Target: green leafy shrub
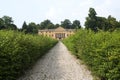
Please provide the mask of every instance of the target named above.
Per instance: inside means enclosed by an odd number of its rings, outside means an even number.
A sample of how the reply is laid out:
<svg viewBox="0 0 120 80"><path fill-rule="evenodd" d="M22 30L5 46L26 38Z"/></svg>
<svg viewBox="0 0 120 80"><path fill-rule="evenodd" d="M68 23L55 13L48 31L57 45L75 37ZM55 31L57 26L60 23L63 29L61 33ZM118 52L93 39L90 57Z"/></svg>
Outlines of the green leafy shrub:
<svg viewBox="0 0 120 80"><path fill-rule="evenodd" d="M16 78L20 75L39 58L44 54L52 47L57 43L57 41L50 38L36 35L31 35L17 32L11 31L0 31L0 80L16 80Z"/></svg>
<svg viewBox="0 0 120 80"><path fill-rule="evenodd" d="M116 31L117 32L103 32L101 31L97 33L95 33L89 30L81 30L79 31L74 35L68 38L63 41L65 43L69 50L71 50L73 54L75 54L79 59L83 60L83 61L91 70L93 74L97 76L102 80L119 80L120 78L120 32Z"/></svg>

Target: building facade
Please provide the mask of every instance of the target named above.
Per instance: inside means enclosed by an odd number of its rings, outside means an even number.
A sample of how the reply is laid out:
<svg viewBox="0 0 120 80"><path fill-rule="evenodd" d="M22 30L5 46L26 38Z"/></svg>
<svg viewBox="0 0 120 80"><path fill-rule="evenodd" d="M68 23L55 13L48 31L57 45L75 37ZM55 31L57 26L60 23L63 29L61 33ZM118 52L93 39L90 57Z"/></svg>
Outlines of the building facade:
<svg viewBox="0 0 120 80"><path fill-rule="evenodd" d="M58 40L66 38L69 36L71 36L73 33L74 35L75 29L64 29L63 27L59 27L55 29L49 29L39 30L38 33L40 35L42 35L54 38L54 39L58 39Z"/></svg>

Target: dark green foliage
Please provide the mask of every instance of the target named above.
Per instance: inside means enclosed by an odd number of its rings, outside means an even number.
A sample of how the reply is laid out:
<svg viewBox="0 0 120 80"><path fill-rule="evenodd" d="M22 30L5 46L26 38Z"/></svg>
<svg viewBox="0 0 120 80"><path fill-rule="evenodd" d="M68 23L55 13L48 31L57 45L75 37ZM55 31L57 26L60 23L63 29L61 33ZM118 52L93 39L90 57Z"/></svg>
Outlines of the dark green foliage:
<svg viewBox="0 0 120 80"><path fill-rule="evenodd" d="M17 30L17 26L14 24L13 23L12 17L6 16L2 16L4 17L0 18L0 30L4 29L11 30Z"/></svg>
<svg viewBox="0 0 120 80"><path fill-rule="evenodd" d="M81 30L74 35L64 40L64 43L67 45L68 49L72 51L72 53L76 55L79 59L83 60L86 65L88 65L88 66L94 75L98 76L100 79L101 80L119 80L120 78L120 31L118 30L117 30L113 32L102 32L94 33L93 31L89 30Z"/></svg>
<svg viewBox="0 0 120 80"><path fill-rule="evenodd" d="M107 20L108 22L108 30L110 31L114 31L116 28L118 24L118 21L116 21L116 18L115 18L110 15L109 15Z"/></svg>
<svg viewBox="0 0 120 80"><path fill-rule="evenodd" d="M38 29L37 25L33 22L29 23L29 24L27 28L27 33L36 34L38 34Z"/></svg>
<svg viewBox="0 0 120 80"><path fill-rule="evenodd" d="M4 24L9 25L7 24L12 24L13 22L12 17L7 16L3 16L2 18L4 22Z"/></svg>
<svg viewBox="0 0 120 80"><path fill-rule="evenodd" d="M34 35L30 35L17 32L11 31L0 31L0 80L17 80L15 79L19 76L27 69L39 58L44 54L52 47L54 46L57 41L49 38L47 37L40 36Z"/></svg>
<svg viewBox="0 0 120 80"><path fill-rule="evenodd" d="M5 28L4 22L2 18L0 18L0 30L2 29L6 29Z"/></svg>
<svg viewBox="0 0 120 80"><path fill-rule="evenodd" d="M71 29L72 28L72 24L70 20L68 19L63 20L65 21L61 21L61 26L66 29Z"/></svg>
<svg viewBox="0 0 120 80"><path fill-rule="evenodd" d="M27 32L27 30L28 26L26 22L24 21L23 25L22 26L22 32L23 30L26 34Z"/></svg>
<svg viewBox="0 0 120 80"><path fill-rule="evenodd" d="M95 8L90 8L89 11L88 17L86 17L85 27L86 29L90 29L94 31L95 32L99 31L97 30L110 31L111 32L115 30L115 29L120 27L120 23L115 19L117 18L115 18L110 15L109 14L108 18L96 16L97 15L95 10L93 9Z"/></svg>
<svg viewBox="0 0 120 80"><path fill-rule="evenodd" d="M55 28L58 28L60 25L59 24L55 24Z"/></svg>
<svg viewBox="0 0 120 80"><path fill-rule="evenodd" d="M97 14L95 10L93 9L95 8L90 8L89 11L88 17L86 19L85 25L86 29L90 29L94 31L98 30L97 29L97 15L96 17Z"/></svg>
<svg viewBox="0 0 120 80"><path fill-rule="evenodd" d="M74 20L72 25L72 29L80 29L81 28L80 21L78 20Z"/></svg>
<svg viewBox="0 0 120 80"><path fill-rule="evenodd" d="M38 25L37 25L33 22L32 22L27 25L26 22L24 22L22 27L22 31L26 33L33 34L38 34Z"/></svg>
<svg viewBox="0 0 120 80"><path fill-rule="evenodd" d="M44 21L40 23L39 29L51 29L55 28L54 24L49 20L44 20Z"/></svg>
<svg viewBox="0 0 120 80"><path fill-rule="evenodd" d="M38 25L39 29L54 29L61 26L62 27L66 29L77 29L81 28L80 21L78 20L74 20L72 24L71 21L68 19L63 20L65 21L61 21L61 24L55 24L55 25L49 20L45 20L39 24Z"/></svg>

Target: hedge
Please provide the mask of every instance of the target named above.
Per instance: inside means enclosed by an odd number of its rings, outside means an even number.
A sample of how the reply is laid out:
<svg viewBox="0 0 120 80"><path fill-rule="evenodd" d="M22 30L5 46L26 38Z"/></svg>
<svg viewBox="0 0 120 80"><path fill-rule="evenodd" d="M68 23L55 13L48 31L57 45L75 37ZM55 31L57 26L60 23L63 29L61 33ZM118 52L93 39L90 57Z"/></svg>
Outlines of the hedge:
<svg viewBox="0 0 120 80"><path fill-rule="evenodd" d="M52 47L57 43L57 41L53 39L47 37L35 35L31 35L18 32L14 31L0 31L0 80L16 80L18 76L19 76L27 69L39 58L44 54Z"/></svg>
<svg viewBox="0 0 120 80"><path fill-rule="evenodd" d="M89 30L82 30L82 29L79 31L74 35L68 38L63 41L66 46L67 46L69 50L71 50L74 55L76 55L79 59L83 60L83 62L87 65L88 65L89 68L92 72L92 74L100 78L100 80L119 80L120 78L120 33L119 31L109 32L104 32L100 31L97 33L95 33Z"/></svg>

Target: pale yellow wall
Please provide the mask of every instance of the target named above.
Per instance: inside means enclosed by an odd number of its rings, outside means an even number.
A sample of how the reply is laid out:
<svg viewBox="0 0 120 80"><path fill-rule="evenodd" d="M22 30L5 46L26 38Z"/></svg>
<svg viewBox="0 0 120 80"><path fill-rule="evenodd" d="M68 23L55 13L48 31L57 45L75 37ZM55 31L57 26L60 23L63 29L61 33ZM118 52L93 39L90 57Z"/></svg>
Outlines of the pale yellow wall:
<svg viewBox="0 0 120 80"><path fill-rule="evenodd" d="M69 31L62 30L64 31L60 30L60 32L58 28L57 31L52 30L54 31L50 31L48 30L49 31L45 30L39 30L38 34L41 35L42 35L54 38L55 39L56 39L55 34L58 33L65 33L65 38L67 38L67 37L72 35L73 33L74 35L74 30L72 31L73 30Z"/></svg>

